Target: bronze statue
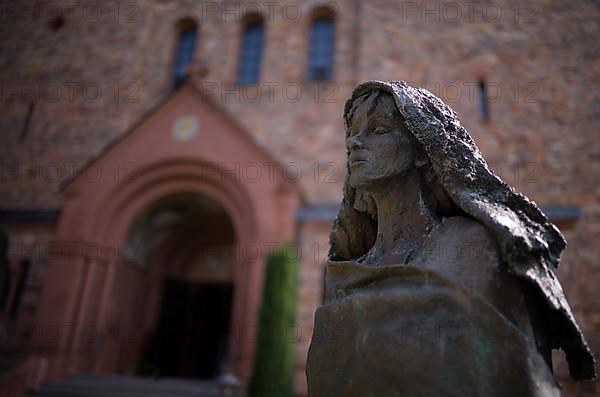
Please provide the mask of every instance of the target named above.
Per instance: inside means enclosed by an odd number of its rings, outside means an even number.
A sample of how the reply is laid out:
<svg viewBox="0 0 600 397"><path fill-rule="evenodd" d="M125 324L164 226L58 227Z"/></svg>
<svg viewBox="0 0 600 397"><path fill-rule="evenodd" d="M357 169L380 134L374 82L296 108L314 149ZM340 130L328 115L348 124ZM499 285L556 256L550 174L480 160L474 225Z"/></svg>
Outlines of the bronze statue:
<svg viewBox="0 0 600 397"><path fill-rule="evenodd" d="M595 378L594 359L564 297L561 287L553 272L566 243L560 232L531 201L504 183L490 171L471 137L461 125L454 111L427 90L410 87L403 81L371 81L358 86L345 106L346 143L348 158L344 197L330 236L331 246L327 265L325 302L315 313L315 331L309 352L307 370L309 397L395 396L559 396L559 388L552 374L551 349L563 349L573 379Z"/></svg>

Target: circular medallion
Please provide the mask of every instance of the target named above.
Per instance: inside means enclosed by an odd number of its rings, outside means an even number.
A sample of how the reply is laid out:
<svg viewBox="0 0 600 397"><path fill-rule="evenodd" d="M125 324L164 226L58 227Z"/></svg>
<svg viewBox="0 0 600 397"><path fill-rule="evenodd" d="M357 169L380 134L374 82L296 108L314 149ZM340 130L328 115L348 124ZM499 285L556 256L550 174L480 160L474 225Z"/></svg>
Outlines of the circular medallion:
<svg viewBox="0 0 600 397"><path fill-rule="evenodd" d="M176 141L184 142L189 141L194 138L197 134L199 125L198 119L194 116L182 116L175 121L172 128L172 135Z"/></svg>

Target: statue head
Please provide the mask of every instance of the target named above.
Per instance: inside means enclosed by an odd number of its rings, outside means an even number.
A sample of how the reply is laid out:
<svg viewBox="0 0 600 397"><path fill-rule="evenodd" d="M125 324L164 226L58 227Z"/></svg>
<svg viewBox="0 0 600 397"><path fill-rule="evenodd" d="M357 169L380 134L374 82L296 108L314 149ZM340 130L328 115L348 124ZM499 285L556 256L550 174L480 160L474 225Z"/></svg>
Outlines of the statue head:
<svg viewBox="0 0 600 397"><path fill-rule="evenodd" d="M367 201L372 217L376 217L369 193L391 183L399 183L398 178L413 177L414 182L418 184L425 205L438 216L457 215L461 213L460 209L451 203L438 181L424 147L415 137L407 126L404 118L396 106L393 96L386 91L375 89L364 93L354 99L346 113L346 139L348 182L349 186L362 193L362 200Z"/></svg>
<svg viewBox="0 0 600 397"><path fill-rule="evenodd" d="M344 113L348 157L344 196L331 232L329 258L333 261L353 260L365 254L375 242L377 230L377 211L370 193L381 183L392 183L404 175L413 174L428 198L427 203L438 216L462 215L480 222L485 226L496 241L501 261L508 271L528 283L546 303L547 315L559 329L557 335L563 336L551 342L566 351L572 376L577 379L594 377L594 360L572 315L561 288L552 271L557 267L566 242L558 230L545 216L533 202L507 185L490 170L472 138L462 126L455 112L427 90L411 87L402 81L370 81L355 88L350 99L346 103Z"/></svg>
<svg viewBox="0 0 600 397"><path fill-rule="evenodd" d="M371 186L387 182L395 177L407 174L426 161L426 157L407 127L402 116L396 107L392 96L384 91L374 90L365 93L354 100L348 115L348 127L346 133L346 145L348 157L349 182L353 187L367 189Z"/></svg>
<svg viewBox="0 0 600 397"><path fill-rule="evenodd" d="M377 215L369 192L379 183L393 183L393 179L412 173L419 176L418 182L429 195L438 215L444 216L459 215L470 217L484 224L497 240L503 259L510 262L516 254L520 257L530 253L550 268L556 267L566 242L556 227L551 224L535 204L507 185L490 170L472 138L461 125L456 113L438 98L425 89L414 88L401 81L372 81L357 86L345 106L346 147L348 155L347 173L342 204L336 225L352 228L356 222L368 237L361 241L344 241L345 235L334 228L331 238L331 258L341 260L353 259L367 252L374 239Z"/></svg>

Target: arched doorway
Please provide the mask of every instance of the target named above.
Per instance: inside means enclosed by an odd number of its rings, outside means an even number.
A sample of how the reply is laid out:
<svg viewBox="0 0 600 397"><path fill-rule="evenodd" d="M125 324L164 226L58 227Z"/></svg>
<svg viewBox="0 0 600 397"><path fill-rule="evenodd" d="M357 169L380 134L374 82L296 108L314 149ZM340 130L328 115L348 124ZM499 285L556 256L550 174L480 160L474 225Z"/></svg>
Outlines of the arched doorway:
<svg viewBox="0 0 600 397"><path fill-rule="evenodd" d="M48 343L41 334L33 338L32 345L44 352L36 359L45 369L39 379L57 379L81 372L100 374L133 374L155 370L146 359L157 342L164 296L170 296L166 289L182 290L187 302L196 300L195 295L210 294L206 288L189 286L193 281L200 285L198 259L205 252L193 237L200 234L217 236L211 227L196 230L187 219L194 209L165 229L147 226L161 223L180 207L203 208L196 224L208 225L210 202L216 203L221 215L216 225L229 225L229 237L222 235L217 244L234 241L237 248L233 280L230 284L233 293L225 370L246 384L250 378L256 345L254 339L242 336L246 328L257 321L261 295L263 256L274 245L294 239L295 214L302 198L297 186L287 178L275 158L255 143L252 137L196 87L188 85L177 91L160 106L148 114L133 128L113 143L63 185L63 204L55 239L56 254L49 261L37 315L38 324L64 324L70 328ZM182 119L195 119L199 129L183 142L175 132ZM262 178L252 179L240 175L244 165L260 166ZM135 233L137 224L146 226L150 233ZM244 247L255 247L256 254L244 254ZM151 253L139 261L139 252ZM197 300L213 300L208 296Z"/></svg>
<svg viewBox="0 0 600 397"><path fill-rule="evenodd" d="M140 273L142 285L137 290L148 298L139 300L143 317L142 322L146 324L136 370L137 374L161 377L177 377L213 379L224 371L230 351L229 334L231 324L234 284L237 262L234 254L236 239L233 223L224 208L209 198L194 194L177 194L162 199L145 210L136 220L131 228L124 252L128 262L134 262L143 269Z"/></svg>

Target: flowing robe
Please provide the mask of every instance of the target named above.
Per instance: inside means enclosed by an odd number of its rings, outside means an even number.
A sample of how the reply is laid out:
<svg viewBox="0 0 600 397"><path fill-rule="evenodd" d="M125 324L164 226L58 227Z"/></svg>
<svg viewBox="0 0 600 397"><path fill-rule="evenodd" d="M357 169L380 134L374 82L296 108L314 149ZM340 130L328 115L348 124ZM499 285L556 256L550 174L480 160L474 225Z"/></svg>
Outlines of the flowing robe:
<svg viewBox="0 0 600 397"><path fill-rule="evenodd" d="M468 396L558 396L559 392L550 368L540 352L545 348L535 336L533 323L519 282L502 268L494 240L481 223L462 217L446 218L426 240L421 250L409 264L377 266L350 262L327 262L325 303L316 311L315 330L309 351L307 370L309 397Z"/></svg>

